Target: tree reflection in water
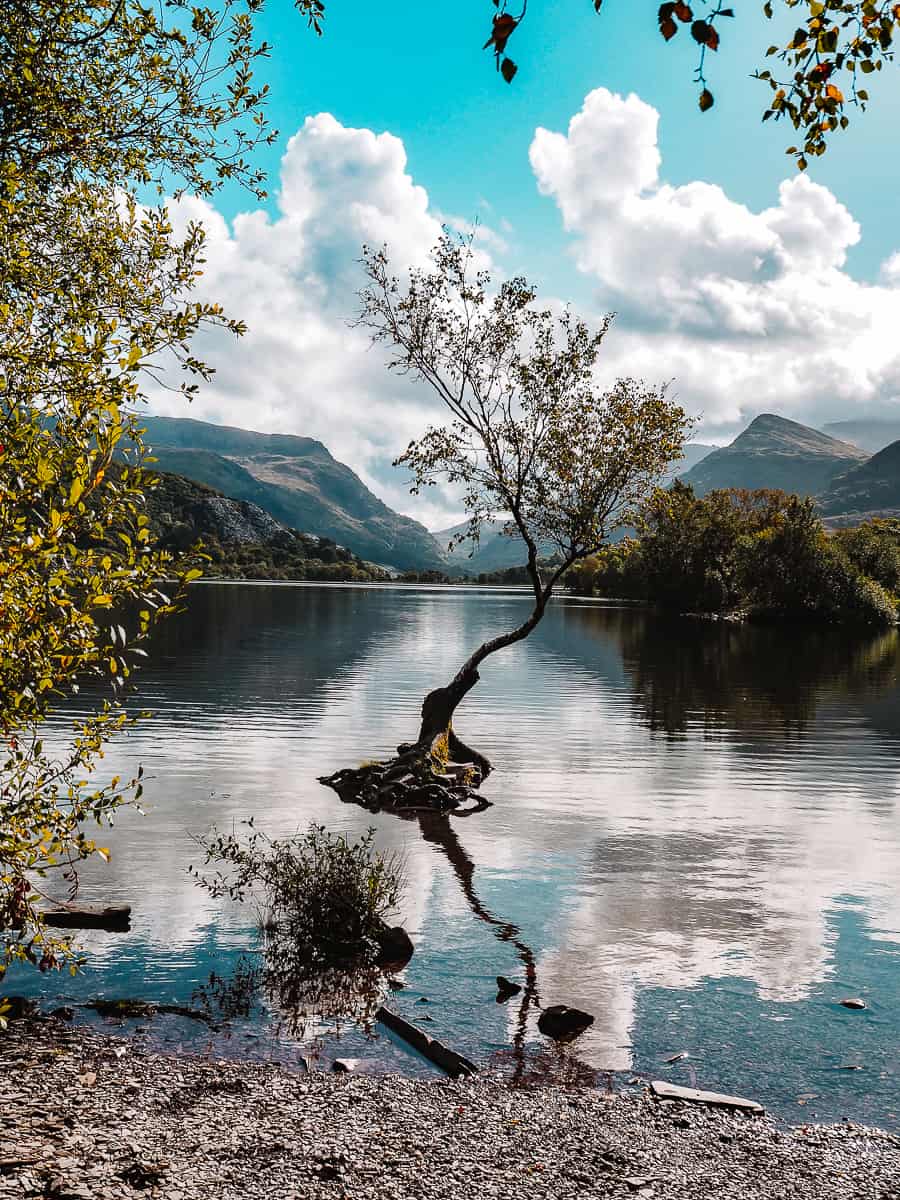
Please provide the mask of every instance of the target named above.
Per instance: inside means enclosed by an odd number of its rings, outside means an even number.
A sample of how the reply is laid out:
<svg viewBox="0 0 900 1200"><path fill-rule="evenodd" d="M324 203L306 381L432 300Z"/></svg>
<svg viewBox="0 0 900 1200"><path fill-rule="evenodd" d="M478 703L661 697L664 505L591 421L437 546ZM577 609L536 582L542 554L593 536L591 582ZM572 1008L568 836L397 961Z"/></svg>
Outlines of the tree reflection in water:
<svg viewBox="0 0 900 1200"><path fill-rule="evenodd" d="M653 731L678 738L691 729L714 733L724 727L742 730L760 729L790 737L805 732L823 701L849 696L866 696L895 682L900 641L896 628L880 633L818 627L750 624L662 616L656 613L601 607L572 607L565 612L571 631L615 644L633 688L633 703L641 720ZM589 651L583 665L590 670Z"/></svg>
<svg viewBox="0 0 900 1200"><path fill-rule="evenodd" d="M287 939L267 934L262 948L256 955L243 954L232 973L226 977L212 972L206 984L195 990L191 1000L208 1013L217 1026L227 1028L237 1020L249 1018L254 1011L265 1009L273 1022L275 1035L302 1041L314 1037L318 1043L329 1037L338 1038L347 1027L358 1027L368 1034L373 1032L377 1012L389 989L389 977L387 971L367 961L358 959L323 967L320 963L310 964Z"/></svg>
<svg viewBox="0 0 900 1200"><path fill-rule="evenodd" d="M520 927L493 914L480 899L475 888L475 864L459 840L450 817L424 812L417 815L424 840L440 849L448 859L470 909L478 919L493 927L496 939L514 946L524 969L525 983L519 998L511 1047L494 1053L491 1064L504 1074L512 1067L510 1082L518 1086L539 1085L549 1083L565 1086L594 1086L601 1074L609 1077L609 1072L601 1072L580 1060L565 1043L529 1043L529 1016L541 1009L535 954L522 938Z"/></svg>

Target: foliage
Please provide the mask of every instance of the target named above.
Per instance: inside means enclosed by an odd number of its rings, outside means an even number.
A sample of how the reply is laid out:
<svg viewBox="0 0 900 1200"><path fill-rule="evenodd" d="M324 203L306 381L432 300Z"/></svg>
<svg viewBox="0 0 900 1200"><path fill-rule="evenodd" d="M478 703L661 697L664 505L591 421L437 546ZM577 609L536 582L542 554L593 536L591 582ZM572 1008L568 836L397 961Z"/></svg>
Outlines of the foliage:
<svg viewBox="0 0 900 1200"><path fill-rule="evenodd" d="M191 354L191 337L205 324L243 331L215 305L195 302L190 294L202 267L203 230L193 223L176 237L164 206L139 206L137 189L212 191L223 179L237 179L258 192L262 181L247 159L256 142L270 137L260 112L263 91L252 88L252 63L267 50L253 35L256 0L223 0L218 10L194 8L180 0L152 10L130 0L10 0L0 23L0 596L0 733L4 739L0 782L0 979L12 960L27 960L44 969L76 961L69 939L46 933L37 907L46 874L58 871L74 890L78 862L101 849L84 831L86 822L106 823L127 796L139 796L139 780L97 786L88 780L109 736L126 722L118 700L155 622L173 611L195 571L190 560L152 546L143 500L149 487L135 411L147 372L171 386L169 370L185 369L181 389L188 397L211 369ZM74 726L71 744L44 748L40 727L55 706L78 691L86 678L107 687L108 700Z"/></svg>
<svg viewBox="0 0 900 1200"><path fill-rule="evenodd" d="M570 565L597 550L679 453L688 422L683 410L666 399L665 392L627 378L605 392L595 387L593 374L609 318L595 332L566 310L557 315L537 307L535 290L521 277L503 282L492 292L489 274L477 268L472 239L457 241L446 234L432 251L433 270L414 269L405 288L390 273L386 251L366 249L364 260L368 284L362 295L361 323L391 349L390 368L428 382L450 412L450 425L430 428L419 440L411 442L396 464L410 469L414 492L443 480L461 487L469 522L453 541L477 541L483 524L502 517L505 533L523 540L537 605L545 605L557 580ZM546 581L537 572L538 544L553 546L559 564Z"/></svg>
<svg viewBox="0 0 900 1200"><path fill-rule="evenodd" d="M860 573L874 580L890 593L900 595L900 520L894 519L873 519L856 527L838 530L831 536L834 543Z"/></svg>
<svg viewBox="0 0 900 1200"><path fill-rule="evenodd" d="M195 880L212 895L242 902L252 898L259 905L265 935L263 962L256 979L289 1019L292 1032L299 1031L310 1013L334 1018L349 1014L359 1019L371 1019L379 994L379 936L387 916L397 908L406 885L406 866L402 857L373 850L374 829L369 829L357 842L313 824L304 835L273 841L247 821L248 836L216 835L201 840L207 865L216 864L212 876L191 867Z"/></svg>
<svg viewBox="0 0 900 1200"><path fill-rule="evenodd" d="M621 598L640 599L644 597L644 584L639 567L639 557L635 552L633 539L626 538L621 541L605 546L597 553L586 558L569 569L565 577L566 586L576 594L610 596Z"/></svg>
<svg viewBox="0 0 900 1200"><path fill-rule="evenodd" d="M893 42L900 23L900 5L892 0L756 0L757 7L768 20L781 19L793 27L790 33L766 49L765 56L783 63L782 69L757 70L755 77L768 85L773 93L761 119L788 120L801 137L800 144L787 148L801 170L806 169L810 157L825 153L830 135L850 125L846 109L848 102L864 112L870 98L865 88L859 86L859 76L876 72L893 59ZM698 104L702 113L714 108L714 98L705 73L708 54L719 50L723 29L737 13L719 0L661 2L655 15L659 33L667 43L683 29L698 52L694 80L699 89ZM507 0L492 0L495 9L490 36L484 47L494 52L497 68L508 84L517 74L518 66L506 53L507 44L527 14L527 0L523 0L520 12L510 13ZM590 0L598 15L603 8L603 0ZM746 4L741 14L751 11Z"/></svg>
<svg viewBox="0 0 900 1200"><path fill-rule="evenodd" d="M813 501L774 490L721 489L697 499L691 487L679 481L667 491L658 489L642 508L637 521L638 538L612 547L567 575L569 585L575 592L641 599L673 612L726 613L745 610L793 619L808 618L834 623L857 623L884 627L896 619L895 587L900 574L900 548L894 522L879 522L876 528L847 531L829 538L817 517Z"/></svg>

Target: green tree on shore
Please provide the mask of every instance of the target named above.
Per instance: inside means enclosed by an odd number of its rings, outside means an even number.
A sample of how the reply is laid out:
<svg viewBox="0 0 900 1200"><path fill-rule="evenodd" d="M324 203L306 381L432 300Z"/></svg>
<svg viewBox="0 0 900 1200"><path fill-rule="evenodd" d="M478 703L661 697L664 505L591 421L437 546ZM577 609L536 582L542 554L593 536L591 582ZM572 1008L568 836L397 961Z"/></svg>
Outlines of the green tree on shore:
<svg viewBox="0 0 900 1200"><path fill-rule="evenodd" d="M567 575L567 584L575 593L636 599L674 613L748 613L837 624L890 625L896 619L900 556L900 543L895 522L875 522L828 536L816 514L814 501L773 489L718 489L698 499L690 486L678 481L669 490L657 489L638 512L635 538L603 550Z"/></svg>
<svg viewBox="0 0 900 1200"><path fill-rule="evenodd" d="M4 0L0 25L0 980L12 961L26 960L45 970L75 961L70 940L47 932L39 913L44 877L53 872L74 889L78 863L102 850L87 828L106 823L120 803L140 795L140 781L89 782L109 736L127 720L119 698L153 625L172 610L195 572L192 561L153 548L143 502L152 482L145 470L138 412L144 379L149 373L189 396L212 369L191 354L191 337L205 324L242 332L241 324L191 295L203 262L203 230L195 224L176 237L164 205L147 197L186 190L206 195L231 178L261 195L262 176L251 164L252 149L273 136L261 111L266 89L253 86L253 67L268 49L253 32L257 0L223 0L215 11L175 0L156 10L129 0ZM68 744L46 745L42 730L48 714L92 680L90 712L76 721ZM301 0L297 6L315 21L320 6Z"/></svg>

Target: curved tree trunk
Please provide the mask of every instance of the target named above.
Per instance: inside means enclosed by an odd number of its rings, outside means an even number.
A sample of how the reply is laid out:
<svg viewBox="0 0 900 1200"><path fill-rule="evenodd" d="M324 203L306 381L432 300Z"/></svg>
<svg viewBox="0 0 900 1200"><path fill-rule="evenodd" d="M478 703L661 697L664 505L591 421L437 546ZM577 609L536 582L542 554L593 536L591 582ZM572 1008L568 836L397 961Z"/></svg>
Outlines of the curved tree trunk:
<svg viewBox="0 0 900 1200"><path fill-rule="evenodd" d="M453 730L453 716L464 698L479 680L478 666L490 655L527 637L543 617L555 584L563 568L557 570L547 585L542 585L536 566L536 549L529 539L529 568L535 596L535 606L528 619L515 629L485 642L472 654L449 683L428 693L422 704L420 729L416 742L400 744L396 757L386 762L365 764L358 768L341 770L330 776L320 778L320 782L335 789L343 801L358 803L373 811L384 809L409 812L433 811L446 812L457 810L467 801L473 801L475 809L488 808L489 802L475 792L493 767L486 757L463 742Z"/></svg>

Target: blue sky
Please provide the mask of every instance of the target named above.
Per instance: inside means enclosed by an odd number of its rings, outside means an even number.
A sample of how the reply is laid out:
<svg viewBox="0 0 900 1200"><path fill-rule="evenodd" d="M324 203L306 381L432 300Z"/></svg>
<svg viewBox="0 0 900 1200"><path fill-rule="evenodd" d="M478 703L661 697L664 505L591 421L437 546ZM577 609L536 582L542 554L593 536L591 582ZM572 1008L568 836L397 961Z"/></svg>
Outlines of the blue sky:
<svg viewBox="0 0 900 1200"><path fill-rule="evenodd" d="M666 179L675 184L700 179L721 184L732 198L759 210L774 202L778 183L795 169L784 151L794 132L786 125L759 120L769 89L749 75L762 61L774 29L755 0L738 2L736 19L722 22L721 50L708 56L707 75L717 103L707 115L699 112L693 74L697 48L683 28L671 44L664 43L655 27L656 3L608 0L598 16L589 0L535 1L507 49L521 69L510 87L494 72L492 54L482 50L493 9L488 0L467 0L455 5L396 3L386 17L385 6L351 0L329 0L323 38L313 36L287 0L277 0L264 14L259 28L274 50L259 72L272 87L269 115L281 134L277 145L262 156L274 180L287 139L309 115L327 110L344 124L391 131L405 142L413 175L426 184L440 208L464 216L485 215L482 200L513 224L529 272L564 295L581 284L558 258L565 244L554 205L538 194L528 162L528 147L537 125L563 130L589 90L601 84L618 93L635 92L661 112L660 142ZM867 85L875 101L868 113L852 115L852 125L810 169L809 176L828 186L862 224L862 242L850 251L849 262L857 275L874 278L881 262L898 247L897 200L900 170L895 137L900 119L900 86L892 71ZM221 207L232 213L248 203L236 188Z"/></svg>
<svg viewBox="0 0 900 1200"><path fill-rule="evenodd" d="M197 347L219 370L194 403L193 416L222 423L318 437L391 505L439 529L458 519L458 504L438 491L413 500L391 463L409 440L442 416L426 388L392 378L348 322L356 310L361 244L387 242L398 268L422 260L445 222L480 220L494 276L523 273L538 284L542 297L573 305L590 320L612 310L619 314L606 343L599 383L623 374L672 383L673 393L697 419L697 439L727 443L759 412L774 411L815 427L856 416L897 417L900 406L900 242L895 215L900 171L894 145L900 107L896 67L869 83L874 102L802 177L784 152L793 131L760 119L768 91L749 76L774 34L753 0L737 5L738 18L723 24L721 50L708 58L707 75L717 103L707 115L697 108L696 49L685 28L666 46L655 28L656 4L607 0L599 17L589 0L533 3L508 49L521 68L511 86L501 81L483 44L490 30L491 2L393 7L329 0L324 37L316 38L286 0L278 0L263 15L261 30L274 49L258 74L271 85L270 117L281 136L259 158L270 174L270 198L263 204L232 186L207 203L189 199L174 209L208 227L208 262L201 290L249 324L240 344L212 335ZM180 403L160 393L151 397L155 411L184 416Z"/></svg>

